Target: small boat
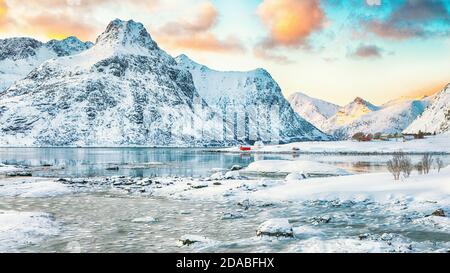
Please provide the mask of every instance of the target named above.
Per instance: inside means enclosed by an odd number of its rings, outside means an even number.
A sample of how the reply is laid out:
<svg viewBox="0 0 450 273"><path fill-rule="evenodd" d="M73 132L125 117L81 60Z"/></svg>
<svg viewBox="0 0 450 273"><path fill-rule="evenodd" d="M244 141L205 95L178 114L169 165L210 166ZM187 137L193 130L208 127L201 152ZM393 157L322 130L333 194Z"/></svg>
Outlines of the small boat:
<svg viewBox="0 0 450 273"><path fill-rule="evenodd" d="M240 149L242 151L251 151L251 147L245 146L241 146Z"/></svg>

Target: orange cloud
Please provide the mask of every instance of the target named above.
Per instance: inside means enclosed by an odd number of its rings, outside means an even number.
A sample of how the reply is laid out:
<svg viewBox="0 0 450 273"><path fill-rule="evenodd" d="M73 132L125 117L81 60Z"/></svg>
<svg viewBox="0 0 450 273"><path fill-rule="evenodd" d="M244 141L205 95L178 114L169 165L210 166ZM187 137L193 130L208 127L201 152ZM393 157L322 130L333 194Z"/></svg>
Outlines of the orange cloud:
<svg viewBox="0 0 450 273"><path fill-rule="evenodd" d="M42 32L46 34L46 36L52 39L62 39L74 35L81 39L88 40L92 38L96 33L96 29L92 26L76 20L72 20L64 16L50 16L42 15L36 17L30 18L28 21L31 26L32 26L34 31L38 32Z"/></svg>
<svg viewBox="0 0 450 273"><path fill-rule="evenodd" d="M159 0L148 0L144 1L138 0L29 0L25 1L21 0L0 0L0 27L7 25L2 31L7 35L29 35L38 38L52 38L61 39L70 36L76 36L84 40L94 40L99 33L104 27L105 22L98 18L98 10L117 9L123 5L128 4L137 10L152 11L159 6Z"/></svg>
<svg viewBox="0 0 450 273"><path fill-rule="evenodd" d="M308 36L314 32L321 29L325 19L324 11L322 9L318 0L265 0L260 5L257 12L263 22L270 30L270 36L266 42L266 47L274 47L278 45L287 46L296 46L303 43Z"/></svg>
<svg viewBox="0 0 450 273"><path fill-rule="evenodd" d="M218 17L218 13L215 7L209 2L205 2L199 6L197 14L195 18L189 20L182 18L177 21L167 23L162 27L160 31L165 32L172 35L179 35L196 33L206 31L210 29L217 23Z"/></svg>
<svg viewBox="0 0 450 273"><path fill-rule="evenodd" d="M172 21L165 24L156 31L155 36L160 43L169 48L174 49L185 49L198 51L221 52L229 52L244 51L245 49L239 40L234 37L229 37L226 39L220 39L211 31L217 23L219 14L214 5L210 1L206 1L197 6L196 15L192 18L179 18L175 21Z"/></svg>

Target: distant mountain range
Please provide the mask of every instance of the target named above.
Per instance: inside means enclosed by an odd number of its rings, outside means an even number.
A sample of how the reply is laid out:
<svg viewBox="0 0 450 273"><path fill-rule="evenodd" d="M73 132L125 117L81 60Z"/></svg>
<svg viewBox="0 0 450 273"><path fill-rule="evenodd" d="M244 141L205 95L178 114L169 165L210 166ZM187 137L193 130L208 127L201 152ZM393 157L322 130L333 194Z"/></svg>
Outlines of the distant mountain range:
<svg viewBox="0 0 450 273"><path fill-rule="evenodd" d="M290 98L290 103L294 110L317 127L338 139L349 139L356 133L361 132L374 134L376 133L391 134L417 131L421 128L423 132L442 133L448 126L448 120L446 121L445 111L449 112L448 101L449 95L444 91L440 94L435 96L418 98L408 98L404 97L389 102L381 106L376 106L365 100L359 97L344 107L340 107L325 101L312 98L301 93L294 94ZM440 124L428 127L424 124Z"/></svg>
<svg viewBox="0 0 450 273"><path fill-rule="evenodd" d="M260 69L248 72L224 72L214 71L193 62L186 56L181 56L176 60L159 47L142 24L132 21L113 20L97 39L95 44L82 42L75 38L69 38L62 41L51 41L45 44L32 39L24 38L5 39L0 41L0 111L0 145L19 146L202 146L225 145L262 140L268 142L287 142L309 140L327 140L332 139L295 113L282 95L279 87L267 71Z"/></svg>

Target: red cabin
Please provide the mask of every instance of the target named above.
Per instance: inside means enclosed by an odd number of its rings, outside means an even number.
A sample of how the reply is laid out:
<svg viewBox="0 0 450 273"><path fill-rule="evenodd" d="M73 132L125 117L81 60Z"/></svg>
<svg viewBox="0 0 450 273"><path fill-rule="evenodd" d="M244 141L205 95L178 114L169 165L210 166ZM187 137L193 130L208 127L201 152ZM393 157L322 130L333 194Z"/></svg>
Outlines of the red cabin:
<svg viewBox="0 0 450 273"><path fill-rule="evenodd" d="M242 151L251 151L251 147L241 146L240 149Z"/></svg>

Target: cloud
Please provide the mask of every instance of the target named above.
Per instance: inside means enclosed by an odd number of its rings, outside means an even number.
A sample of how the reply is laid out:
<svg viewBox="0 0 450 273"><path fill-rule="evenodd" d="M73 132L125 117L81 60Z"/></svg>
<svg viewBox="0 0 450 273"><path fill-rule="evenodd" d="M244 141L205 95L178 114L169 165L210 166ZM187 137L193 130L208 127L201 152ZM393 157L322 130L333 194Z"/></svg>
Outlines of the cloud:
<svg viewBox="0 0 450 273"><path fill-rule="evenodd" d="M294 62L286 56L279 54L273 53L273 52L262 47L256 47L253 52L255 56L255 57L267 60L281 64L290 64Z"/></svg>
<svg viewBox="0 0 450 273"><path fill-rule="evenodd" d="M172 35L179 35L197 33L210 30L214 26L215 26L218 20L218 12L214 6L209 2L203 2L198 8L197 14L194 19L189 19L181 18L177 21L167 23L159 30Z"/></svg>
<svg viewBox="0 0 450 273"><path fill-rule="evenodd" d="M382 4L382 0L366 0L366 3L370 6L380 6Z"/></svg>
<svg viewBox="0 0 450 273"><path fill-rule="evenodd" d="M7 6L4 0L0 0L0 28L1 28L7 23L6 16L7 18L7 13L8 11Z"/></svg>
<svg viewBox="0 0 450 273"><path fill-rule="evenodd" d="M425 38L433 36L445 35L449 33L450 14L446 7L445 0L406 0L403 4L394 9L390 15L384 20L375 20L366 22L365 26L368 31L382 38L394 40L403 40L413 38Z"/></svg>
<svg viewBox="0 0 450 273"><path fill-rule="evenodd" d="M258 8L257 13L269 30L269 36L264 43L266 47L287 46L297 46L304 43L305 41L312 33L321 29L324 23L325 17L324 12L321 7L319 0L264 0Z"/></svg>
<svg viewBox="0 0 450 273"><path fill-rule="evenodd" d="M380 58L382 57L383 49L375 45L360 45L355 51L350 54L352 57L361 58Z"/></svg>
<svg viewBox="0 0 450 273"><path fill-rule="evenodd" d="M0 26L7 25L3 30L3 34L8 34L13 36L22 35L32 36L42 38L62 38L74 35L85 40L95 40L95 38L104 27L105 23L98 19L98 11L118 10L120 6L126 4L131 8L138 10L150 10L159 5L159 0L148 0L144 1L132 0L32 0L0 0ZM2 12L3 8L7 13Z"/></svg>
<svg viewBox="0 0 450 273"><path fill-rule="evenodd" d="M96 29L93 25L68 18L62 15L50 16L40 15L35 17L29 18L28 23L33 27L34 31L43 32L45 33L47 37L55 39L63 39L66 37L75 35L79 38L87 40L94 35L96 35L94 30Z"/></svg>
<svg viewBox="0 0 450 273"><path fill-rule="evenodd" d="M209 1L204 1L196 7L195 16L188 18L182 17L175 20L167 22L156 31L155 36L161 44L173 49L185 49L198 51L219 52L243 52L245 49L240 40L233 36L230 36L225 39L221 39L214 34L212 30L218 22L219 14L214 5Z"/></svg>

